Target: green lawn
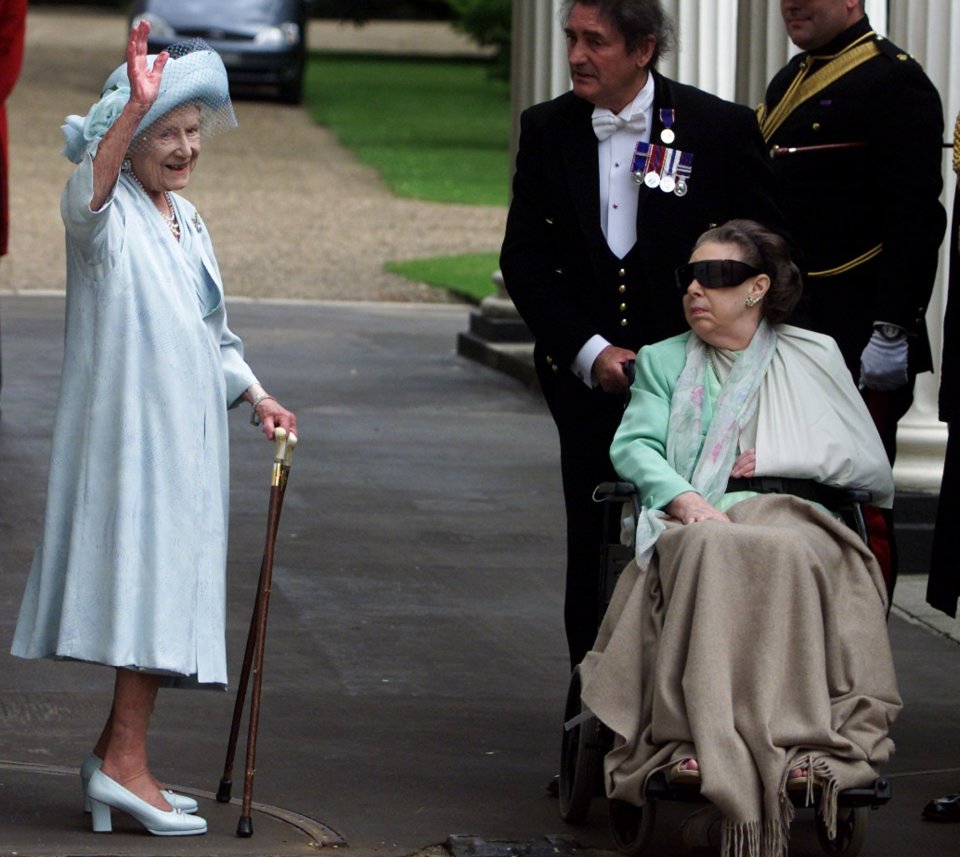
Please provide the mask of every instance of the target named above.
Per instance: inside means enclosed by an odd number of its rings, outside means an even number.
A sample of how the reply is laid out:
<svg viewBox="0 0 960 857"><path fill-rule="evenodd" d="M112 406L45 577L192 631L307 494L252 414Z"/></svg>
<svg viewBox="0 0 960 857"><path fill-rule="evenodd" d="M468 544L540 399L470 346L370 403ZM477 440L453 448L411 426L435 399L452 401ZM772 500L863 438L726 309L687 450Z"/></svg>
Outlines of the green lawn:
<svg viewBox="0 0 960 857"><path fill-rule="evenodd" d="M490 252L389 262L385 264L386 270L403 275L409 279L446 289L472 302L478 303L482 298L495 293L495 288L491 281L491 274L498 268L498 253Z"/></svg>
<svg viewBox="0 0 960 857"><path fill-rule="evenodd" d="M507 205L509 194L509 154L510 106L508 82L490 78L486 63L424 60L313 53L309 59L304 98L315 121L326 126L364 162L376 168L397 196L441 202L487 205ZM497 252L388 262L384 267L409 279L447 289L475 303L495 291L489 277L497 266Z"/></svg>
<svg viewBox="0 0 960 857"><path fill-rule="evenodd" d="M309 60L305 90L307 106L316 121L326 126L364 162L378 169L393 192L400 196L435 201L475 204L504 205L508 203L510 106L508 82L491 79L486 63L418 60L314 53Z"/></svg>

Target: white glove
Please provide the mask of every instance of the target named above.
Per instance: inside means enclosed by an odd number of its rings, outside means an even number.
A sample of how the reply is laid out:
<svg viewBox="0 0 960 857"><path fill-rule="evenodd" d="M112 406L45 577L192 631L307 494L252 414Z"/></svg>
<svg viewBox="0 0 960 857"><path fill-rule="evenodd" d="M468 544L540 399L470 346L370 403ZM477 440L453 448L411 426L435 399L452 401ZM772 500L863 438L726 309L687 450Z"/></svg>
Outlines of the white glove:
<svg viewBox="0 0 960 857"><path fill-rule="evenodd" d="M908 352L907 334L902 332L895 338L889 339L875 329L861 356L861 367L860 388L881 391L891 391L905 385L908 380L907 368Z"/></svg>

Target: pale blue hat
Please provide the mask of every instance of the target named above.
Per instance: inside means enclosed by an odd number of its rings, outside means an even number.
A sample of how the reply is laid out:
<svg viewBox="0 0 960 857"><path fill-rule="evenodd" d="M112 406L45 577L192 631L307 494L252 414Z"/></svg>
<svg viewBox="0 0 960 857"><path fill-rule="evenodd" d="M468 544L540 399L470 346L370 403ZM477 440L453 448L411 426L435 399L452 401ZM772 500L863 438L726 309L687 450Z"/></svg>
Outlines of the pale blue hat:
<svg viewBox="0 0 960 857"><path fill-rule="evenodd" d="M131 148L157 120L181 105L195 102L201 111L201 136L208 137L236 126L236 119L230 97L226 70L219 55L202 40L197 39L177 44L167 49L171 57L164 68L159 96L139 124ZM119 116L130 97L130 90L126 62L116 68L105 80L100 100L93 105L85 116L69 115L61 128L67 140L62 153L74 163L80 163L86 154L95 154L101 139ZM146 60L152 69L158 55L149 55Z"/></svg>

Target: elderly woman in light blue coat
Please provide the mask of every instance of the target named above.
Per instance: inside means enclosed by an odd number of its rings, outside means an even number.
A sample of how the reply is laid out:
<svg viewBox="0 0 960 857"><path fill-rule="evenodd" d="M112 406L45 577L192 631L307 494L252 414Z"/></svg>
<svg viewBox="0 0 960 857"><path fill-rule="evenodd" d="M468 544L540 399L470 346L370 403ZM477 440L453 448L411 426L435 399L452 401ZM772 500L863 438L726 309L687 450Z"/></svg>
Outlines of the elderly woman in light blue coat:
<svg viewBox="0 0 960 857"><path fill-rule="evenodd" d="M203 137L235 125L225 71L218 55L202 43L176 47L153 58L146 55L148 23L131 31L126 62L107 79L102 96L85 117L67 117L65 154L78 165L66 186L61 203L67 246L67 298L65 354L56 419L44 530L29 575L12 649L15 656L93 661L117 668L113 706L101 735L81 770L86 807L92 811L94 831L111 830L111 807L127 812L156 835L191 835L207 831L193 799L163 789L149 769L146 745L148 721L160 683L222 687L226 684L225 627L225 577L228 486L227 410L245 400L254 406L252 420L271 438L276 426L295 433L296 417L266 393L244 359L242 344L227 326L220 273L205 224L193 206L179 195L195 168Z"/></svg>

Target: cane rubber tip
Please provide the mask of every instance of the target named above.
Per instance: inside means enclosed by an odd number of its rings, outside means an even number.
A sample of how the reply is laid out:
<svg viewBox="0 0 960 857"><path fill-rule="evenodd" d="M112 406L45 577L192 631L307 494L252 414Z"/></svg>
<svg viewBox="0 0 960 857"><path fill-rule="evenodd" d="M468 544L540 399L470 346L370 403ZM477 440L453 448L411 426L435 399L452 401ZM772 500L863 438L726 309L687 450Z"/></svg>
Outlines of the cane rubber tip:
<svg viewBox="0 0 960 857"><path fill-rule="evenodd" d="M232 785L232 780L224 777L220 782L216 796L216 800L221 803L229 803L231 799Z"/></svg>
<svg viewBox="0 0 960 857"><path fill-rule="evenodd" d="M237 832L237 836L241 838L247 838L251 837L253 833L252 820L250 816L241 816L238 823Z"/></svg>

